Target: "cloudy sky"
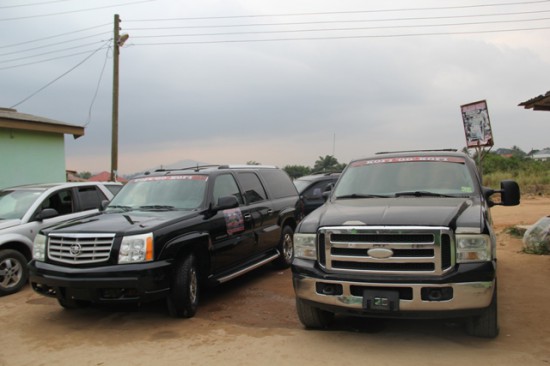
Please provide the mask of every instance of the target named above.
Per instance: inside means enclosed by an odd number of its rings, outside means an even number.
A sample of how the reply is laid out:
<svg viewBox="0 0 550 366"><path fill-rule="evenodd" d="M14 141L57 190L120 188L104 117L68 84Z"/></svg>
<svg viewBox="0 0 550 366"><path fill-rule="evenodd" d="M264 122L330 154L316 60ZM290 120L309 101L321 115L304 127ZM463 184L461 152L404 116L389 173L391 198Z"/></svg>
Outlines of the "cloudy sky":
<svg viewBox="0 0 550 366"><path fill-rule="evenodd" d="M440 148L462 149L466 144L460 106L485 99L487 103L496 148L517 146L526 151L550 147L550 113L518 108L519 103L550 91L550 1L504 0L393 0L389 1L351 0L203 0L199 1L171 0L136 1L128 0L3 0L0 5L0 106L85 127L85 136L78 139L66 136L67 169L95 172L110 170L113 67L113 14L121 15L121 33L130 35L120 51L119 144L119 174L128 174L185 159L211 163L244 163L251 161L276 165L313 165L319 156L333 155L342 163L380 151Z"/></svg>

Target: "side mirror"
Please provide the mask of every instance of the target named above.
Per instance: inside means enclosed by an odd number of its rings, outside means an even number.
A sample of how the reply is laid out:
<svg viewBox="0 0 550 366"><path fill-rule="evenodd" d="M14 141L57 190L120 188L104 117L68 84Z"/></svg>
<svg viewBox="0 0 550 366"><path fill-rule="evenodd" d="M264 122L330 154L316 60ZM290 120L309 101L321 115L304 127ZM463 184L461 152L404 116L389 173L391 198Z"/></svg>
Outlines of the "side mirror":
<svg viewBox="0 0 550 366"><path fill-rule="evenodd" d="M42 221L45 219L47 219L55 217L59 215L58 211L52 208L46 208L37 214L36 217L37 220Z"/></svg>
<svg viewBox="0 0 550 366"><path fill-rule="evenodd" d="M102 211L104 211L110 202L111 201L106 200L102 200L101 203L99 210Z"/></svg>
<svg viewBox="0 0 550 366"><path fill-rule="evenodd" d="M490 207L495 206L493 205L512 206L519 205L520 201L520 192L519 185L514 181L510 180L506 180L501 182L501 189L497 191L489 188L483 188L483 193L486 198L488 202ZM495 202L490 199L491 194L492 195L496 193L501 193L501 198L499 203Z"/></svg>
<svg viewBox="0 0 550 366"><path fill-rule="evenodd" d="M330 196L334 187L334 183L330 183L330 184L326 186L322 194L324 200L326 201Z"/></svg>
<svg viewBox="0 0 550 366"><path fill-rule="evenodd" d="M239 206L239 202L235 196L225 196L219 198L217 204L211 209L214 211L218 211L228 209L235 208Z"/></svg>

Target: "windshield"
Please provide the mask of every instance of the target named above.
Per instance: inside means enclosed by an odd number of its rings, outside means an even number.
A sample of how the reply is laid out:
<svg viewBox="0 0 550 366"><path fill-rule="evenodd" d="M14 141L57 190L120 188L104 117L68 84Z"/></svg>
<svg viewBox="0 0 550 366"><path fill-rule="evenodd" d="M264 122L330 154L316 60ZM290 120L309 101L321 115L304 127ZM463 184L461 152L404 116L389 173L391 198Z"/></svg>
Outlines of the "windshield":
<svg viewBox="0 0 550 366"><path fill-rule="evenodd" d="M0 220L13 219L21 219L40 195L44 191L38 190L4 190L0 192Z"/></svg>
<svg viewBox="0 0 550 366"><path fill-rule="evenodd" d="M132 180L124 186L122 190L115 196L106 209L141 210L190 210L198 208L202 206L205 195L208 177L201 175L180 175L178 176L146 177Z"/></svg>
<svg viewBox="0 0 550 366"><path fill-rule="evenodd" d="M409 157L405 158L387 158L372 160L365 160L353 162L342 176L334 192L335 198L387 197L404 196L408 195L415 196L433 196L437 195L459 197L470 196L474 191L474 182L463 158L457 157Z"/></svg>

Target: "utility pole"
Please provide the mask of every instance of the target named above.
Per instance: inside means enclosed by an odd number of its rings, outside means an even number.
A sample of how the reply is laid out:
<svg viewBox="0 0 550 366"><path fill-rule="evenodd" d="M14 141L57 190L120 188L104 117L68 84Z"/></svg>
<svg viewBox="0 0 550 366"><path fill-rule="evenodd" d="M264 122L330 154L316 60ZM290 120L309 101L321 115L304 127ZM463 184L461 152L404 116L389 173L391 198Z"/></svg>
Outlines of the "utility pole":
<svg viewBox="0 0 550 366"><path fill-rule="evenodd" d="M119 41L120 21L119 14L114 14L114 27L113 50L113 88L112 111L112 132L111 155L111 181L116 181L116 179L118 168L118 110L119 88Z"/></svg>

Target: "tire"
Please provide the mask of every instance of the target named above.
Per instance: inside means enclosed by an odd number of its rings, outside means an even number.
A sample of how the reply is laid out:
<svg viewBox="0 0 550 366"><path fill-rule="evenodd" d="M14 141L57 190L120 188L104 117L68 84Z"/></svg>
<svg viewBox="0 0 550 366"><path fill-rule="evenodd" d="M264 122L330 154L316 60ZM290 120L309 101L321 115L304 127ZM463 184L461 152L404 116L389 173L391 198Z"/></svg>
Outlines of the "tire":
<svg viewBox="0 0 550 366"><path fill-rule="evenodd" d="M21 290L28 280L28 270L26 257L18 251L10 249L0 250L0 296L12 294Z"/></svg>
<svg viewBox="0 0 550 366"><path fill-rule="evenodd" d="M281 235L277 248L280 254L278 258L273 262L276 268L282 269L286 269L291 265L294 255L293 237L294 231L290 226L284 226Z"/></svg>
<svg viewBox="0 0 550 366"><path fill-rule="evenodd" d="M188 254L177 262L173 271L172 286L170 293L167 299L167 304L170 315L179 318L192 318L196 313L199 300L199 278L197 270L196 260L194 254Z"/></svg>
<svg viewBox="0 0 550 366"><path fill-rule="evenodd" d="M307 304L303 300L296 298L296 306L297 312L299 319L304 326L309 329L327 329L330 325L334 318L334 314L330 312L322 310Z"/></svg>
<svg viewBox="0 0 550 366"><path fill-rule="evenodd" d="M497 308L497 291L495 286L492 300L489 306L481 315L472 317L467 320L466 326L466 330L469 335L478 337L489 338L494 338L498 336L499 332Z"/></svg>

